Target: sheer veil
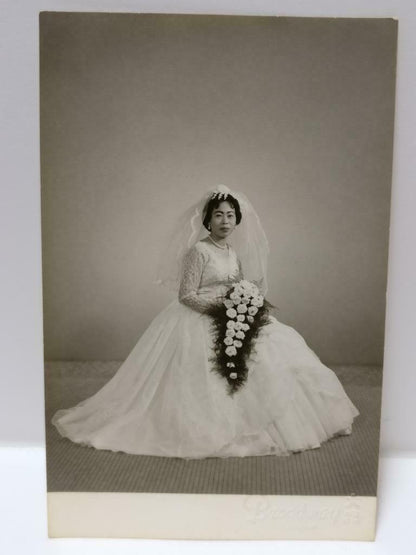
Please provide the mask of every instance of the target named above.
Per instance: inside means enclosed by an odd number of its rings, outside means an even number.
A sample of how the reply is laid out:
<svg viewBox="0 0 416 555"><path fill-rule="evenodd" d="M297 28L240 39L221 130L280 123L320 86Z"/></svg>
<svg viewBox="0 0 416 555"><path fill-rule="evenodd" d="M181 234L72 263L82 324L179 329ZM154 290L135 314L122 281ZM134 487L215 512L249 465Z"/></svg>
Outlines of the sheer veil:
<svg viewBox="0 0 416 555"><path fill-rule="evenodd" d="M186 252L197 242L209 234L203 225L204 209L207 203L214 193L230 194L239 202L242 215L241 221L227 241L235 250L242 265L244 278L257 283L265 295L267 291L267 261L269 250L267 238L258 216L248 199L243 193L233 191L223 185L219 185L208 192L198 201L191 206L179 217L170 234L170 238L160 260L157 271L156 278L157 283L167 286L171 289L178 290L180 281L182 260Z"/></svg>

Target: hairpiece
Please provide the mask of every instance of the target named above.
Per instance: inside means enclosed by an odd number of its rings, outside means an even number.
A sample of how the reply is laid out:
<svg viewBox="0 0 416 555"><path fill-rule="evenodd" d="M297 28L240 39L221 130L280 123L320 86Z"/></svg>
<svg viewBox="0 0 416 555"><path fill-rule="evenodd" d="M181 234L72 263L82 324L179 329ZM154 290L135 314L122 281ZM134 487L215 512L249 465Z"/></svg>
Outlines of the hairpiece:
<svg viewBox="0 0 416 555"><path fill-rule="evenodd" d="M230 193L230 190L224 185L218 185L213 193L210 200L218 198L218 200L226 200Z"/></svg>
<svg viewBox="0 0 416 555"><path fill-rule="evenodd" d="M211 197L211 200L218 198L218 200L222 200L220 199L226 200L228 196L228 193L225 193L216 191L216 193L215 191Z"/></svg>

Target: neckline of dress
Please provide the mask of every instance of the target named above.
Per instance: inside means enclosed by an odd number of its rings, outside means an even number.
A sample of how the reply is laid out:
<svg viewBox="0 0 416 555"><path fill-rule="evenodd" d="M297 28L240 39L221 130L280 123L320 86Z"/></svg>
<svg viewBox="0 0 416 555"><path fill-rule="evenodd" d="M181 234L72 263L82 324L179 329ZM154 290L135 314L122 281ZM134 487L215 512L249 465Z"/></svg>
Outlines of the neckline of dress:
<svg viewBox="0 0 416 555"><path fill-rule="evenodd" d="M207 236L211 243L219 249L224 251L229 249L229 247L228 243L224 243L226 244L223 246L218 243L213 239L211 235L209 235Z"/></svg>
<svg viewBox="0 0 416 555"><path fill-rule="evenodd" d="M231 247L227 242L226 245L227 248L222 249L218 247L216 247L216 245L210 241L208 242L209 241L200 240L200 243L207 245L207 247L210 251L211 252L221 253L225 253L230 256L232 249ZM210 248L209 244L210 245L212 246Z"/></svg>

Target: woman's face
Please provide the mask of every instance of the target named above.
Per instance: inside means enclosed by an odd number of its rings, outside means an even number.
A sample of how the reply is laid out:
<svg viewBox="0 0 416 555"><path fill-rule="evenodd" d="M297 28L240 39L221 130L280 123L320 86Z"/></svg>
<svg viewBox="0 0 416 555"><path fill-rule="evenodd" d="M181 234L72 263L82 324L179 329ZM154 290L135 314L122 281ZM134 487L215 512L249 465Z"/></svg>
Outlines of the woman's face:
<svg viewBox="0 0 416 555"><path fill-rule="evenodd" d="M210 218L211 234L214 239L224 239L230 235L233 231L236 225L236 215L234 209L229 202L224 201L219 204L219 206L212 211L211 220Z"/></svg>

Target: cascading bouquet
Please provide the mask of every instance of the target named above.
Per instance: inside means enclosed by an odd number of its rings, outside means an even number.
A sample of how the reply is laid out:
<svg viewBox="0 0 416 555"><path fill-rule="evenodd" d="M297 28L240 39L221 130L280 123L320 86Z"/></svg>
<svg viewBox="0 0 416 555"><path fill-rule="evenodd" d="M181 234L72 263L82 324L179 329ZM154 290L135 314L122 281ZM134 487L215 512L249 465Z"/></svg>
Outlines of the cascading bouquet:
<svg viewBox="0 0 416 555"><path fill-rule="evenodd" d="M242 280L232 285L226 294L223 303L213 306L208 313L213 318L214 346L215 356L211 360L214 365L213 369L228 381L228 391L231 396L236 391L246 382L248 374L247 362L254 348L255 340L263 326L269 323L269 310L272 306L260 293L256 285L246 280Z"/></svg>

